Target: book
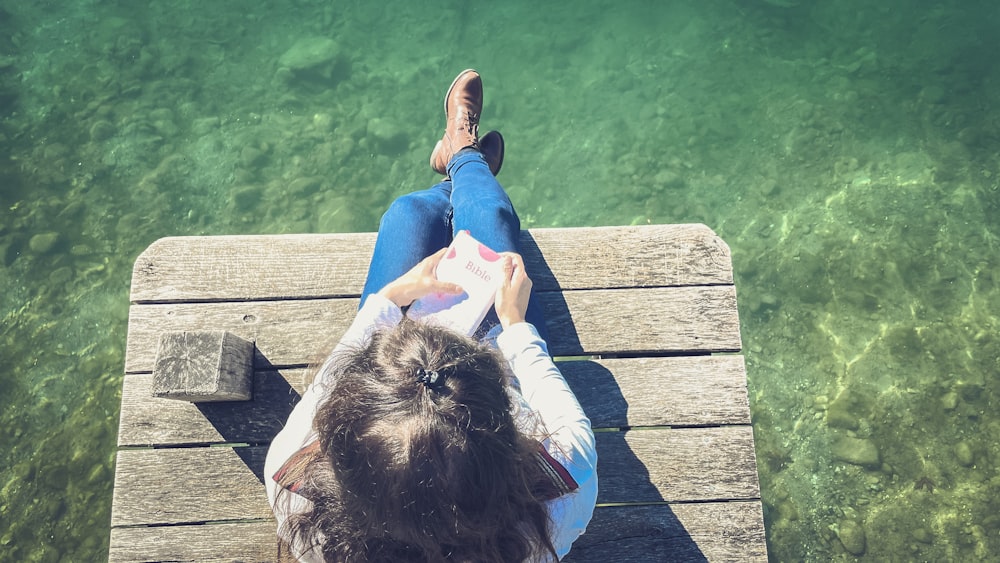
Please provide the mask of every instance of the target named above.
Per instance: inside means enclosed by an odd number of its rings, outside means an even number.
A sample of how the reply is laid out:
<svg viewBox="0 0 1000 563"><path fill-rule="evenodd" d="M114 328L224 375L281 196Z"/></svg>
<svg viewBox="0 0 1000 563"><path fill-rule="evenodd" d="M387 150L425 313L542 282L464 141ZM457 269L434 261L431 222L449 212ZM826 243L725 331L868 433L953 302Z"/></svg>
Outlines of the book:
<svg viewBox="0 0 1000 563"><path fill-rule="evenodd" d="M494 305L496 293L503 281L503 262L500 255L471 236L470 231L459 231L435 270L437 279L458 284L465 291L460 294L433 293L417 300L408 309L406 315L413 319L446 327L469 336L474 334L490 309Z"/></svg>

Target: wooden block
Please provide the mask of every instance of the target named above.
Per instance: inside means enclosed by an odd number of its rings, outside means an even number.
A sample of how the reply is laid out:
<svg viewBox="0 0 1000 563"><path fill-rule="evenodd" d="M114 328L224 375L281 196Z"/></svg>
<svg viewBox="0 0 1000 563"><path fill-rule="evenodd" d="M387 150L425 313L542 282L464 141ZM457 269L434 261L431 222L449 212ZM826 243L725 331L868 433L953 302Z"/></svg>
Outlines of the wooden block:
<svg viewBox="0 0 1000 563"><path fill-rule="evenodd" d="M194 402L235 401L246 401L251 399L252 393L254 344L226 331L179 331L162 333L159 340L153 374L153 396Z"/></svg>

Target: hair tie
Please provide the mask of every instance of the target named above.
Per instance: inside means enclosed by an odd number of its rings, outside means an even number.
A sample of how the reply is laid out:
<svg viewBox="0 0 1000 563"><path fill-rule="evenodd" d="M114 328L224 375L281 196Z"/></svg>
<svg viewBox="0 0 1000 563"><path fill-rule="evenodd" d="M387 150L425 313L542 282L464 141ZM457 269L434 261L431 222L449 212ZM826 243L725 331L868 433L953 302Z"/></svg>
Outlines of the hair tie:
<svg viewBox="0 0 1000 563"><path fill-rule="evenodd" d="M444 382L444 376L439 372L435 370L429 370L422 368L418 368L416 380L429 389L434 389L440 387Z"/></svg>

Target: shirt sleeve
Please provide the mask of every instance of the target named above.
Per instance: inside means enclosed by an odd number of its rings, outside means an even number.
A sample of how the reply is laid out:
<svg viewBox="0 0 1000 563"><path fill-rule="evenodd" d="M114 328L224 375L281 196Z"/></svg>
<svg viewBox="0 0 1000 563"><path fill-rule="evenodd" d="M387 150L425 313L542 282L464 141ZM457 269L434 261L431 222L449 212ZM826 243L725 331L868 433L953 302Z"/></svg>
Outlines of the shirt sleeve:
<svg viewBox="0 0 1000 563"><path fill-rule="evenodd" d="M393 326L401 321L403 314L399 307L387 299L377 294L373 294L368 297L354 320L337 345L321 366L313 383L307 388L289 416L285 425L272 441L265 460L264 479L268 498L280 525L288 514L299 512L308 507L304 498L292 493L283 496L286 500L277 505L278 486L272 477L289 458L302 447L317 437L312 423L320 403L335 383L331 378L330 365L339 353L348 348L363 345L375 330Z"/></svg>
<svg viewBox="0 0 1000 563"><path fill-rule="evenodd" d="M528 323L518 323L507 328L497 338L497 345L506 358L516 378L525 404L539 419L548 438L542 442L547 451L567 469L579 486L577 490L547 503L548 512L553 522L552 539L560 559L568 553L572 544L585 530L593 514L597 496L598 482L596 469L597 457L591 424L571 389L549 355L546 344L538 334L534 326Z"/></svg>

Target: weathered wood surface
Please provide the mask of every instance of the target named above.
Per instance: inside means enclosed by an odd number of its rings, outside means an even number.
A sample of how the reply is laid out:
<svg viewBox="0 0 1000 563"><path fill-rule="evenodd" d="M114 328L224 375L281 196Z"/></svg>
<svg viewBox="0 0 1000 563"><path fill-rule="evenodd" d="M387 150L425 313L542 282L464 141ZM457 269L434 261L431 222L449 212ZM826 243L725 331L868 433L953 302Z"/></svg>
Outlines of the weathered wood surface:
<svg viewBox="0 0 1000 563"><path fill-rule="evenodd" d="M752 499L759 498L752 431L749 426L729 427L634 430L595 433L598 455L598 472L600 479L598 503L651 502L701 502L713 500Z"/></svg>
<svg viewBox="0 0 1000 563"><path fill-rule="evenodd" d="M134 303L181 301L268 299L359 295L375 241L372 233L256 236L174 237L157 240L138 258L134 266L131 298ZM707 226L696 224L611 227L523 230L521 246L536 289L541 291L601 288L733 284L730 250ZM281 263L281 268L261 267ZM199 252L190 252L195 245Z"/></svg>
<svg viewBox="0 0 1000 563"><path fill-rule="evenodd" d="M586 534L575 542L566 562L589 563L605 563L709 561L767 561L764 530L760 523L760 505L756 502L728 502L616 507L598 507Z"/></svg>
<svg viewBox="0 0 1000 563"><path fill-rule="evenodd" d="M759 505L753 501L618 507L598 507L587 533L576 542L565 562L582 563L686 561L767 561L763 532L759 520ZM172 526L145 528L112 528L109 559L116 561L274 562L275 555L275 526L272 521L206 524L195 526ZM720 528L727 532L720 537Z"/></svg>
<svg viewBox="0 0 1000 563"><path fill-rule="evenodd" d="M596 428L667 426L718 426L750 423L743 356L712 356L579 360L557 362ZM128 374L123 390L118 446L140 446L267 442L278 432L304 388L308 369L292 368L256 373L254 401L200 405L151 397L151 376L147 374Z"/></svg>
<svg viewBox="0 0 1000 563"><path fill-rule="evenodd" d="M695 502L757 499L759 495L754 460L753 437L749 426L737 428L692 428L597 432L598 471L601 478L598 503L653 502ZM177 448L119 451L116 465L116 492L113 499L112 526L157 525L270 517L262 482L266 446L249 447Z"/></svg>
<svg viewBox="0 0 1000 563"><path fill-rule="evenodd" d="M109 561L225 562L272 563L276 560L277 545L274 522L270 521L253 522L216 523L203 525L129 528L112 528L110 542Z"/></svg>
<svg viewBox="0 0 1000 563"><path fill-rule="evenodd" d="M738 351L741 347L734 286L700 286L639 289L598 290L543 294L539 297L546 314L550 352L555 355L666 353L705 353ZM130 311L126 359L126 373L151 372L160 331L224 330L255 342L257 347L256 365L292 366L305 364L317 351L330 347L349 325L358 307L358 298L207 303L182 303L134 305Z"/></svg>
<svg viewBox="0 0 1000 563"><path fill-rule="evenodd" d="M225 331L182 331L161 333L156 353L153 374L153 394L158 397L195 402L234 401L246 401L252 397L254 344L248 341Z"/></svg>
<svg viewBox="0 0 1000 563"><path fill-rule="evenodd" d="M119 451L116 463L116 484L112 508L112 526L127 526L141 524L168 524L265 518L271 515L261 477L267 448L263 446L250 447L177 448Z"/></svg>
<svg viewBox="0 0 1000 563"><path fill-rule="evenodd" d="M369 234L167 238L152 244L135 264L123 398L112 522L111 561L273 561L276 554L274 525L261 481L267 445L302 392L308 366L333 345L353 317L375 235ZM601 483L599 505L586 535L576 542L568 561L767 560L742 356L710 354L739 351L741 344L729 249L704 225L535 230L521 234L527 262L549 319L550 347L555 355L595 355L604 357L559 362L597 430ZM226 330L256 343L254 398L248 402L190 404L151 397L152 369L158 335L167 330Z"/></svg>

